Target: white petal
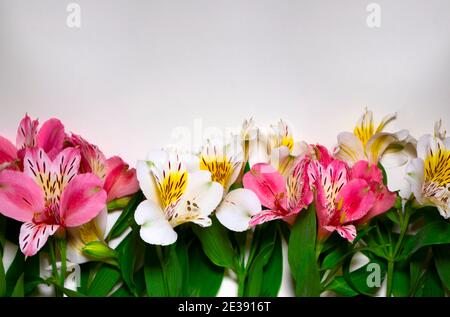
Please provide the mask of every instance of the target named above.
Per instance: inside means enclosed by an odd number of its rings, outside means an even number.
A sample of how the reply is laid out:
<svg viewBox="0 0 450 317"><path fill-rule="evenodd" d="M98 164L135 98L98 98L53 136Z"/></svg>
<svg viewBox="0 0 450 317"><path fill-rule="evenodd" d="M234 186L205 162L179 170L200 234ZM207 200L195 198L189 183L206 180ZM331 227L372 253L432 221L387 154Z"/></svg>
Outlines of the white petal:
<svg viewBox="0 0 450 317"><path fill-rule="evenodd" d="M347 132L343 132L338 135L338 149L336 155L336 157L350 164L351 165L356 162L360 160L364 160L365 158L364 150L363 146L361 142L353 133Z"/></svg>
<svg viewBox="0 0 450 317"><path fill-rule="evenodd" d="M450 217L450 206L446 206L448 207L446 208L445 209L439 206L438 208L439 212L444 219L449 219Z"/></svg>
<svg viewBox="0 0 450 317"><path fill-rule="evenodd" d="M183 200L188 201L195 202L198 206L201 215L205 217L212 213L218 205L222 199L224 190L222 186L219 183L211 181L211 174L207 171L203 170L188 174L188 178L187 187L184 195L183 196ZM184 204L180 203L178 208L185 208Z"/></svg>
<svg viewBox="0 0 450 317"><path fill-rule="evenodd" d="M262 134L261 130L258 130L258 136L256 139L250 140L249 145L249 161L250 167L258 163L268 163L270 158L269 156L268 149L268 141L266 136Z"/></svg>
<svg viewBox="0 0 450 317"><path fill-rule="evenodd" d="M173 243L177 240L177 234L167 220L160 206L149 200L145 200L137 208L135 212L135 220L137 224L141 226L140 233L141 238L147 243L157 245L169 245Z"/></svg>
<svg viewBox="0 0 450 317"><path fill-rule="evenodd" d="M255 193L247 189L237 189L230 192L224 199L216 211L216 215L218 219L224 226L233 231L241 232L249 229L249 222L252 216L261 212L261 205L259 200Z"/></svg>
<svg viewBox="0 0 450 317"><path fill-rule="evenodd" d="M415 197L419 203L423 203L422 187L424 180L424 162L421 158L418 158L411 160L406 169L406 178L410 184L411 190L414 194Z"/></svg>
<svg viewBox="0 0 450 317"><path fill-rule="evenodd" d="M137 163L136 170L137 178L141 189L147 199L155 201L157 204L159 201L159 194L154 177L146 161L138 161Z"/></svg>
<svg viewBox="0 0 450 317"><path fill-rule="evenodd" d="M450 137L449 137L444 140L444 144L446 148L446 149L450 149Z"/></svg>
<svg viewBox="0 0 450 317"><path fill-rule="evenodd" d="M380 133L374 134L369 140L366 145L366 149L367 159L372 163L378 163L379 160L383 155L387 148L392 144L397 141L397 140L394 134L381 132Z"/></svg>
<svg viewBox="0 0 450 317"><path fill-rule="evenodd" d="M430 135L424 135L418 140L417 147L417 156L422 159L425 160L427 157L429 153L429 148L432 147L433 139L434 138Z"/></svg>

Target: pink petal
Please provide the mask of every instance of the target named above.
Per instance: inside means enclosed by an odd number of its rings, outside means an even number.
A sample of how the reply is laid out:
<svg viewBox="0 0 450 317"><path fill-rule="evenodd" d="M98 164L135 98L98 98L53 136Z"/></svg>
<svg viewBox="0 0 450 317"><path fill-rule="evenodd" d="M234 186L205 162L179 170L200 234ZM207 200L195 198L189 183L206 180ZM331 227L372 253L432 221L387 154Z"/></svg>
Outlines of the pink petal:
<svg viewBox="0 0 450 317"><path fill-rule="evenodd" d="M21 160L24 155L24 149L27 148L35 147L37 142L36 143L37 129L39 124L38 120L31 120L29 116L25 114L25 117L21 121L17 133L16 142L16 146L18 150L18 156Z"/></svg>
<svg viewBox="0 0 450 317"><path fill-rule="evenodd" d="M52 160L62 149L65 137L66 136L64 127L60 120L53 118L46 121L42 126L39 131L37 135L37 145L45 151Z"/></svg>
<svg viewBox="0 0 450 317"><path fill-rule="evenodd" d="M374 182L382 184L383 180L383 177L382 172L378 167L377 165L369 163L368 161L360 160L354 164L351 170L351 177L354 178L360 178L365 180L369 183Z"/></svg>
<svg viewBox="0 0 450 317"><path fill-rule="evenodd" d="M343 224L357 220L365 216L372 207L375 201L375 197L366 181L359 179L355 179L348 182L341 190L337 196L336 201L336 206L342 205L335 217L339 217L339 223Z"/></svg>
<svg viewBox="0 0 450 317"><path fill-rule="evenodd" d="M316 159L324 166L327 166L334 160L327 148L325 146L318 144L317 144L314 146Z"/></svg>
<svg viewBox="0 0 450 317"><path fill-rule="evenodd" d="M5 170L0 173L0 213L6 216L22 222L31 221L35 213L43 210L45 206L43 191L41 189L32 179L23 173L18 171Z"/></svg>
<svg viewBox="0 0 450 317"><path fill-rule="evenodd" d="M282 205L286 205L286 184L284 179L278 171L270 165L265 163L258 163L253 166L251 170L244 175L243 182L244 187L253 191L258 197L262 205L270 209L278 209Z"/></svg>
<svg viewBox="0 0 450 317"><path fill-rule="evenodd" d="M60 225L49 225L44 223L40 224L35 224L32 222L25 222L21 227L19 236L19 240L20 248L22 252L25 256L32 256L36 254L45 244L49 236L53 235L58 229Z"/></svg>
<svg viewBox="0 0 450 317"><path fill-rule="evenodd" d="M11 162L17 159L17 150L15 146L7 139L1 136L0 137L0 165L2 164Z"/></svg>
<svg viewBox="0 0 450 317"><path fill-rule="evenodd" d="M375 201L373 207L369 211L363 218L358 221L358 223L367 223L371 219L387 211L392 208L395 203L397 196L397 194L389 191L383 184L379 191L375 193Z"/></svg>
<svg viewBox="0 0 450 317"><path fill-rule="evenodd" d="M340 226L336 227L336 231L344 238L348 240L349 242L353 242L357 235L357 233L356 229L354 225L347 225L343 226Z"/></svg>
<svg viewBox="0 0 450 317"><path fill-rule="evenodd" d="M33 179L40 187L44 192L49 193L50 189L49 185L53 178L52 169L52 163L43 149L37 148L29 148L25 150L24 161L24 173Z"/></svg>
<svg viewBox="0 0 450 317"><path fill-rule="evenodd" d="M281 219L285 217L285 216L282 212L274 210L265 210L253 216L248 224L253 227L272 220Z"/></svg>
<svg viewBox="0 0 450 317"><path fill-rule="evenodd" d="M90 143L79 135L72 134L68 141L73 144L72 145L80 148L81 158L80 171L83 173L92 173L98 176L102 180L104 180L106 176L106 159L104 155L97 146Z"/></svg>
<svg viewBox="0 0 450 317"><path fill-rule="evenodd" d="M118 198L124 197L136 193L139 189L139 184L136 177L136 169L129 169L129 165L123 162L121 158L116 156L111 158L106 161L106 166L107 174L104 185L104 188L107 193L107 200L108 202Z"/></svg>
<svg viewBox="0 0 450 317"><path fill-rule="evenodd" d="M76 227L88 222L97 216L106 206L106 193L102 188L102 182L96 175L89 173L87 174L79 174L68 184L61 197L60 212L60 217L63 223L68 227Z"/></svg>
<svg viewBox="0 0 450 317"><path fill-rule="evenodd" d="M60 184L59 188L63 191L66 186L70 183L79 172L81 158L79 149L69 147L60 152L52 163L52 171L56 177Z"/></svg>

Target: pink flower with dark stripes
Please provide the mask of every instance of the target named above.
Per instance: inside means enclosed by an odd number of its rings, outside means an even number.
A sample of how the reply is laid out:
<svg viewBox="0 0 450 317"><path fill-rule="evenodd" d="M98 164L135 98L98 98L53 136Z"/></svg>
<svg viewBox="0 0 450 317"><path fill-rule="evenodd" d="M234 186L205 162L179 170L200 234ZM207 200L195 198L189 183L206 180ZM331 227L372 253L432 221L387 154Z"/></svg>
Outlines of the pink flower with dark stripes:
<svg viewBox="0 0 450 317"><path fill-rule="evenodd" d="M92 173L79 174L80 158L79 148L67 148L56 154L52 160L43 148L25 149L23 164L23 171L5 170L0 173L0 213L23 223L19 236L20 249L27 256L33 256L43 247L49 237L61 228L77 227L88 222L98 215L106 206L106 193L103 189L101 180Z"/></svg>
<svg viewBox="0 0 450 317"><path fill-rule="evenodd" d="M17 169L22 167L21 161L23 160L26 149L30 148L39 147L52 159L63 149L63 145L66 134L63 124L57 119L53 118L48 120L39 128L39 120L33 120L27 115L24 116L18 127L15 145L7 139L1 136L0 137L0 170L7 168L12 169Z"/></svg>

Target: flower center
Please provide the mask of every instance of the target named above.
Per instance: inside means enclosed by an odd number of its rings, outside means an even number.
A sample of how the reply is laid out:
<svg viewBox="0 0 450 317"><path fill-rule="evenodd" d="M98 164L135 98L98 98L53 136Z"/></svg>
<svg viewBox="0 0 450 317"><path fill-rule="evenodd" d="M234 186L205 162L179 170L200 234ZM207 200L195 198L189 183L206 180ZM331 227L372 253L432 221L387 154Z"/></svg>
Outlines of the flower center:
<svg viewBox="0 0 450 317"><path fill-rule="evenodd" d="M426 183L434 183L438 187L446 187L450 182L450 150L443 148L440 143L437 144L438 148L437 151L429 150L429 154L424 163L424 175Z"/></svg>
<svg viewBox="0 0 450 317"><path fill-rule="evenodd" d="M211 174L212 181L219 182L222 186L226 186L227 183L234 170L234 164L225 156L210 156L202 155L200 162L200 169L209 171Z"/></svg>
<svg viewBox="0 0 450 317"><path fill-rule="evenodd" d="M170 208L176 205L181 197L185 191L187 184L187 176L188 176L186 171L172 171L163 174L164 178L162 182L158 182L158 186L160 197L161 203L164 209Z"/></svg>

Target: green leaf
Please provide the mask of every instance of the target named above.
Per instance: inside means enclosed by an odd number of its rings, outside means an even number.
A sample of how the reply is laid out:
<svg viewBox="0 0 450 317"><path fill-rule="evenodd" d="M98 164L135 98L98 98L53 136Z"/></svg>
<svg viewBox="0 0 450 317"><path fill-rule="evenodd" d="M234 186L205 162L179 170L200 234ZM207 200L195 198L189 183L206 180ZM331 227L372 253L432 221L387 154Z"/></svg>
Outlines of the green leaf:
<svg viewBox="0 0 450 317"><path fill-rule="evenodd" d="M264 268L262 280L261 291L259 296L266 297L276 297L279 291L281 285L283 272L283 266L282 245L281 236L277 235L272 254L267 264Z"/></svg>
<svg viewBox="0 0 450 317"><path fill-rule="evenodd" d="M166 252L168 253L167 260L163 268L165 279L167 284L168 294L169 296L174 297L180 296L182 288L183 277L182 268L180 264L176 248L176 244L171 244L173 245L168 246Z"/></svg>
<svg viewBox="0 0 450 317"><path fill-rule="evenodd" d="M144 272L147 294L150 297L161 297L168 296L168 292L166 288L164 277L163 269L161 265L162 255L161 248L160 246L146 245L145 251Z"/></svg>
<svg viewBox="0 0 450 317"><path fill-rule="evenodd" d="M221 285L224 275L224 268L214 265L204 253L199 242L194 242L189 249L189 268L187 290L187 296L212 297L216 296Z"/></svg>
<svg viewBox="0 0 450 317"><path fill-rule="evenodd" d="M349 245L346 240L340 239L329 251L325 256L322 262L321 269L322 270L331 270L335 268L340 265L345 259L349 252Z"/></svg>
<svg viewBox="0 0 450 317"><path fill-rule="evenodd" d="M126 284L129 288L132 293L135 293L134 275L137 258L138 255L142 253L141 245L141 240L139 236L139 230L133 230L119 245L117 248L117 252L119 253L119 263L122 274L123 279Z"/></svg>
<svg viewBox="0 0 450 317"><path fill-rule="evenodd" d="M316 225L316 216L315 209L312 204L308 209L303 211L298 215L297 220L291 231L288 248L288 258L293 276L296 281L296 296L320 296L321 287L319 270L316 258L316 238L317 234Z"/></svg>
<svg viewBox="0 0 450 317"><path fill-rule="evenodd" d="M134 195L129 202L111 229L106 240L109 241L122 235L126 230L134 224L134 213L137 207L143 199L143 195L141 191L140 191Z"/></svg>
<svg viewBox="0 0 450 317"><path fill-rule="evenodd" d="M24 274L21 274L15 286L11 295L11 297L24 297Z"/></svg>
<svg viewBox="0 0 450 317"><path fill-rule="evenodd" d="M111 293L111 297L133 297L133 295L129 292L128 288L124 285L123 286L119 288L112 294Z"/></svg>
<svg viewBox="0 0 450 317"><path fill-rule="evenodd" d="M111 291L118 283L120 281L121 273L118 269L107 264L103 264L97 272L87 292L87 296L96 296L103 297L108 295Z"/></svg>
<svg viewBox="0 0 450 317"><path fill-rule="evenodd" d="M212 225L208 227L202 227L194 225L193 230L196 235L199 239L202 245L203 249L205 253L208 257L215 265L227 268L233 268L234 266L235 253L232 245L228 235L228 232L224 226L220 224L220 223L215 216L212 217Z"/></svg>
<svg viewBox="0 0 450 317"><path fill-rule="evenodd" d="M433 246L433 251L435 264L437 272L442 282L447 289L450 290L450 244L445 245L439 245Z"/></svg>
<svg viewBox="0 0 450 317"><path fill-rule="evenodd" d="M409 263L405 262L396 262L395 265L393 275L392 290L394 297L407 297L409 294L410 284Z"/></svg>
<svg viewBox="0 0 450 317"><path fill-rule="evenodd" d="M443 286L441 282L438 274L433 264L432 264L430 268L426 272L424 284L422 294L420 294L424 297L444 297L445 293Z"/></svg>
<svg viewBox="0 0 450 317"><path fill-rule="evenodd" d="M347 259L343 266L344 275L335 277L333 281L328 285L327 290L333 291L344 296L354 296L362 294L368 295L372 295L377 292L379 288L376 284L368 283L369 282L376 282L371 277L379 277L380 286L382 282L385 274L386 265L383 262L374 257L369 260L370 261L370 262L351 272L349 272L350 262L351 264L351 258Z"/></svg>
<svg viewBox="0 0 450 317"><path fill-rule="evenodd" d="M17 250L16 254L6 274L6 295L10 297L18 280L22 274L24 270L24 257L21 251Z"/></svg>
<svg viewBox="0 0 450 317"><path fill-rule="evenodd" d="M398 259L396 260L405 260L415 253L421 248L427 246L443 244L450 244L450 223L443 221L439 221L437 222L431 223L425 226L420 230L413 236L408 236L408 237Z"/></svg>
<svg viewBox="0 0 450 317"><path fill-rule="evenodd" d="M261 250L255 258L252 264L248 273L247 282L245 286L245 295L251 297L260 296L262 286L263 276L263 268L270 258L273 248L273 243L264 245Z"/></svg>

